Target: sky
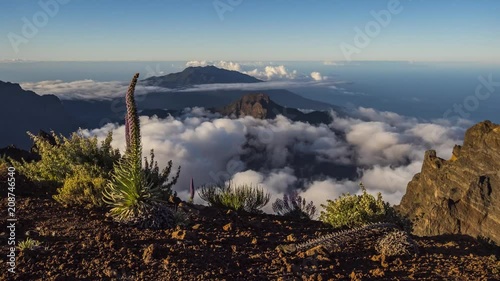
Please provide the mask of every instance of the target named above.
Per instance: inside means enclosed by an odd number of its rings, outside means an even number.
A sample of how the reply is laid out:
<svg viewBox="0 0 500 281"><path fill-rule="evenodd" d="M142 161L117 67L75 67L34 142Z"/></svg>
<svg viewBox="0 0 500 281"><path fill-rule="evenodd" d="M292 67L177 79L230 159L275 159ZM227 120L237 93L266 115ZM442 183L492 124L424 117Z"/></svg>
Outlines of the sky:
<svg viewBox="0 0 500 281"><path fill-rule="evenodd" d="M31 1L0 1L0 60L83 61L112 61L227 60L243 61L280 60L314 61L373 60L500 62L500 1L488 0L481 1L381 0L338 1L300 0L157 0L145 1L117 0L49 0Z"/></svg>

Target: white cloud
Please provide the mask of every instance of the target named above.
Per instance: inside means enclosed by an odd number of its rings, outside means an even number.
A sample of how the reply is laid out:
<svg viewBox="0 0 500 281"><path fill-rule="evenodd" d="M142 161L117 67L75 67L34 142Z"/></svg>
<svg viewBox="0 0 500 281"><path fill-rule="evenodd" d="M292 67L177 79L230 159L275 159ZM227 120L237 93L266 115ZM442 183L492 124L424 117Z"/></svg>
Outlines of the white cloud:
<svg viewBox="0 0 500 281"><path fill-rule="evenodd" d="M127 90L129 82L109 81L111 82L99 82L92 80L82 80L67 82L60 80L54 80L52 81L28 82L20 84L23 89L33 91L40 95L45 95L52 94L57 96L62 99L83 99L106 100L118 97L123 97ZM136 95L143 95L152 92L161 92L172 91L172 90L164 88L152 86L143 86L139 84L136 88Z"/></svg>
<svg viewBox="0 0 500 281"><path fill-rule="evenodd" d="M273 120L262 120L249 117L234 119L223 118L209 114L200 108L187 109L181 117L163 119L140 117L144 155L148 154L150 149L154 148L160 165L165 165L168 160L172 159L175 165L182 165L181 178L175 188L183 199L187 198L190 177L194 177L195 185L232 180L235 184L244 183L262 186L272 194L272 202L288 190L300 188L307 200L313 200L317 206L337 197L344 192L359 193L359 182L363 182L370 193L382 192L384 199L393 204L397 204L406 190L406 186L416 172L420 171L425 150L436 149L440 157L446 158L450 157L453 145L461 142L465 128L458 123L445 126L438 124L420 122L416 119L366 108L360 108L353 113L358 117L336 117L334 122L328 125L314 126L299 122L293 122L280 115ZM358 176L354 178L334 177L335 173L304 176L298 172L304 165L321 167L326 162L342 165L350 164L358 167ZM110 128L114 133L113 146L124 149L124 127L110 124L87 133L104 138ZM293 156L315 155L311 162L294 164L290 161ZM343 134L345 138L338 136L332 129ZM264 210L271 212L271 204Z"/></svg>
<svg viewBox="0 0 500 281"><path fill-rule="evenodd" d="M203 60L202 61L198 61L194 60L195 61L190 61L186 63L186 67L193 67L202 66L213 65L219 68L230 70L238 71L242 72L242 67L240 63L233 62L229 61L215 61L215 62Z"/></svg>
<svg viewBox="0 0 500 281"><path fill-rule="evenodd" d="M324 79L321 74L322 73L316 72L312 72L310 75L313 80L318 81L322 81Z"/></svg>
<svg viewBox="0 0 500 281"><path fill-rule="evenodd" d="M54 80L52 81L46 81L21 83L21 87L26 90L30 90L42 95L52 94L57 96L62 99L107 100L124 96L128 88L129 82L112 81L106 82L100 82L92 80L82 80L67 82L60 80ZM189 88L179 90L153 86L142 86L140 80L136 87L136 95L143 95L154 92L188 92L205 91L228 90L260 90L283 89L291 89L299 87L323 87L334 84L337 82L315 81L301 81L277 80L275 81L268 81L257 83L238 83L208 84L196 85Z"/></svg>
<svg viewBox="0 0 500 281"><path fill-rule="evenodd" d="M243 73L245 73L252 76L263 79L267 80L280 79L294 79L298 77L298 74L296 70L291 71L287 69L284 65L280 65L278 66L267 66L262 70L255 69L251 71L247 71Z"/></svg>

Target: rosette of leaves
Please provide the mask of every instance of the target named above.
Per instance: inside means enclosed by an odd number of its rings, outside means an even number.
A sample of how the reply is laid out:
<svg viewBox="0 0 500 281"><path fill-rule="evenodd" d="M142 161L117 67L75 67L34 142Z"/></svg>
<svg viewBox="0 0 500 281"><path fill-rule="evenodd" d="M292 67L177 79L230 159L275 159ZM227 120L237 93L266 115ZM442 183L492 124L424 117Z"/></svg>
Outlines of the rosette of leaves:
<svg viewBox="0 0 500 281"><path fill-rule="evenodd" d="M273 210L277 215L293 217L301 219L312 219L316 213L316 208L313 202L311 200L308 204L305 198L301 197L297 192L291 192L291 193L283 195L283 199L278 198L272 205Z"/></svg>
<svg viewBox="0 0 500 281"><path fill-rule="evenodd" d="M261 188L250 185L244 185L234 186L230 183L227 184L211 185L202 186L198 193L201 199L207 202L212 206L229 209L237 211L241 211L243 210L252 213L260 213L262 208L269 203L270 198L270 194L266 192Z"/></svg>
<svg viewBox="0 0 500 281"><path fill-rule="evenodd" d="M164 198L169 196L165 195L177 181L180 171L180 166L176 175L172 179L168 180L172 165L171 163L160 173L157 163L154 160L154 153L151 154L151 160L142 168L142 152L139 117L134 97L135 88L139 74L137 73L133 77L126 95L126 107L127 111L125 119L126 150L123 158L115 165L111 181L106 187L104 193L105 203L111 206L110 214L116 221L141 227L148 228L166 228L173 227L175 223L174 217L171 210L165 204Z"/></svg>

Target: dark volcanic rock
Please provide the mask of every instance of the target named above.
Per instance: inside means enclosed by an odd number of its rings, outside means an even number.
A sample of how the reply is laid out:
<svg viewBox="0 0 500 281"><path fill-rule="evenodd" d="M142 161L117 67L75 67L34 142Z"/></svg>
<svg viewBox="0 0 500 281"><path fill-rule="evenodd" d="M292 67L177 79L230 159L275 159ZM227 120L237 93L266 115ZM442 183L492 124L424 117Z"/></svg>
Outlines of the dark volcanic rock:
<svg viewBox="0 0 500 281"><path fill-rule="evenodd" d="M450 160L445 160L437 157L434 150L426 151L421 173L416 174L407 187L407 191L398 208L404 213L415 219L414 233L418 235L435 235L449 233L463 234L486 237L500 245L500 125L494 124L489 121L484 121L468 129L466 133L463 146L455 146Z"/></svg>
<svg viewBox="0 0 500 281"><path fill-rule="evenodd" d="M251 116L258 119L273 119L278 115L282 115L294 121L298 121L307 122L311 124L328 124L332 122L332 118L327 112L319 111L315 111L308 113L304 113L297 109L284 107L273 102L267 94L259 93L254 94L248 94L235 101L221 109L217 110L220 114L228 116L234 116L238 118L247 116Z"/></svg>

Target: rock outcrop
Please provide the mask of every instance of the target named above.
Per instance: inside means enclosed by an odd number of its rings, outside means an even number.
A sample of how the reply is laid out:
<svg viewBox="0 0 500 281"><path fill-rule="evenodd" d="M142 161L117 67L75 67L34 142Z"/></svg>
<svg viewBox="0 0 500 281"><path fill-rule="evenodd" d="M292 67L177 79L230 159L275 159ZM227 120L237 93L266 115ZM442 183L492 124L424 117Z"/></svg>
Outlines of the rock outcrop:
<svg viewBox="0 0 500 281"><path fill-rule="evenodd" d="M305 113L297 109L284 107L272 101L268 95L263 93L258 93L254 94L248 94L235 101L221 109L215 111L227 116L233 116L238 118L247 116L251 116L257 119L273 119L278 115L282 115L294 121L307 122L314 125L321 124L329 124L332 120L331 115L324 111L314 111L307 113Z"/></svg>
<svg viewBox="0 0 500 281"><path fill-rule="evenodd" d="M449 233L470 235L474 237L482 237L490 239L500 246L500 126L489 121L485 121L475 125L466 131L463 146L455 145L450 160L445 160L436 156L436 151L432 150L426 152L421 172L415 175L408 185L407 190L398 208L403 213L415 220L414 229L414 234L423 236L445 234Z"/></svg>

